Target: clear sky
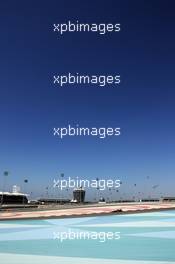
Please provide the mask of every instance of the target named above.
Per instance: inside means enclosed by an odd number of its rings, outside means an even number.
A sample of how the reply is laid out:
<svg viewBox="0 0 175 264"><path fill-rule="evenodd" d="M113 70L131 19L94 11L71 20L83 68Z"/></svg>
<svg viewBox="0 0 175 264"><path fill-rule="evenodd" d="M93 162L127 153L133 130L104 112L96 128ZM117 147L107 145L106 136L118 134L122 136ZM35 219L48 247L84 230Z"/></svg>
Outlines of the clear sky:
<svg viewBox="0 0 175 264"><path fill-rule="evenodd" d="M8 0L0 2L0 176L0 184L2 188L3 172L7 169L10 173L7 180L7 188L14 184L22 185L25 178L29 180L26 188L28 192L33 191L35 197L45 193L45 186L52 186L52 180L64 171L66 177L81 177L89 179L101 178L120 178L123 182L121 192L131 196L136 191L146 192L144 186L149 185L148 189L157 184L156 195L175 195L174 189L175 185L175 89L175 1L147 0L109 0L81 1L83 0L33 1ZM101 87L93 86L66 86L60 89L52 84L52 75L69 72L87 74L121 74L122 82L120 86ZM116 127L120 126L122 130L122 136L103 139L99 139L91 137L77 138L68 137L62 140L52 136L52 127L63 127L69 124L90 127ZM61 37L53 32L52 27L53 23L63 23L69 20L90 23L121 23L121 32L101 36L95 33L68 33ZM138 187L133 187L136 182Z"/></svg>

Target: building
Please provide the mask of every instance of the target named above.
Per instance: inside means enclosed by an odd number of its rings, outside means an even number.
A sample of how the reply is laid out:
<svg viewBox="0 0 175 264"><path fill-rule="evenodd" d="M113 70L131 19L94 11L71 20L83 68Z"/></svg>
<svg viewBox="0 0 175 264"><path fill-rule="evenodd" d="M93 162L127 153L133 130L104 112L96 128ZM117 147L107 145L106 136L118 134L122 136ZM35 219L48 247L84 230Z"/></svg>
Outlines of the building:
<svg viewBox="0 0 175 264"><path fill-rule="evenodd" d="M13 193L7 192L0 192L0 203L1 205L6 204L28 204L28 200L26 195L22 193L15 193L11 192Z"/></svg>
<svg viewBox="0 0 175 264"><path fill-rule="evenodd" d="M70 203L70 199L58 198L40 198L38 201L38 203L43 204L63 204Z"/></svg>
<svg viewBox="0 0 175 264"><path fill-rule="evenodd" d="M175 197L163 197L162 200L162 202L175 202Z"/></svg>
<svg viewBox="0 0 175 264"><path fill-rule="evenodd" d="M20 187L16 185L15 184L12 188L12 192L0 192L0 203L1 205L12 204L28 204L28 202L27 195L20 192Z"/></svg>
<svg viewBox="0 0 175 264"><path fill-rule="evenodd" d="M81 188L78 188L73 191L73 198L72 202L83 203L85 200L85 190Z"/></svg>

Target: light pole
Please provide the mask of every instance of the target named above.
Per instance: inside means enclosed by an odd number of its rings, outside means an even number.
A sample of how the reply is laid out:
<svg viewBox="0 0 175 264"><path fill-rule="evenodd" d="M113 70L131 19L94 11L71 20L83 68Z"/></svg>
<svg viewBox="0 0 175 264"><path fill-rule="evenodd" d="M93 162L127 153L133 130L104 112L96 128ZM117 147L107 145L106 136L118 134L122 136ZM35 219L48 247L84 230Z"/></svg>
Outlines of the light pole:
<svg viewBox="0 0 175 264"><path fill-rule="evenodd" d="M147 179L146 190L148 193L146 195L148 198L149 201L149 195L150 197L149 192L149 184L150 176L147 176L146 179Z"/></svg>
<svg viewBox="0 0 175 264"><path fill-rule="evenodd" d="M60 189L60 194L61 194L61 196L60 196L60 204L62 204L62 199L63 199L63 196L62 196L62 189ZM61 179L63 179L64 178L64 173L62 173L60 175L61 176ZM62 184L61 184L62 187ZM61 180L62 181L62 180Z"/></svg>
<svg viewBox="0 0 175 264"><path fill-rule="evenodd" d="M47 185L46 190L46 198L49 199L49 187Z"/></svg>
<svg viewBox="0 0 175 264"><path fill-rule="evenodd" d="M134 189L134 199L135 203L137 198L136 197L136 190L135 191ZM135 190L137 186L136 182L134 185L135 188Z"/></svg>
<svg viewBox="0 0 175 264"><path fill-rule="evenodd" d="M26 183L27 184L28 183L28 179L24 179L24 185ZM23 192L23 207L25 207L24 204L24 197L25 197ZM25 189L25 188L24 187L24 189Z"/></svg>
<svg viewBox="0 0 175 264"><path fill-rule="evenodd" d="M3 202L4 194L6 182L6 178L9 174L9 172L8 171L4 171L3 176L4 176L3 179L3 186L2 190L1 203L1 208L3 204Z"/></svg>
<svg viewBox="0 0 175 264"><path fill-rule="evenodd" d="M96 191L97 189L96 198L98 204L99 201L99 188L100 190L99 185L99 178L96 178L97 186Z"/></svg>

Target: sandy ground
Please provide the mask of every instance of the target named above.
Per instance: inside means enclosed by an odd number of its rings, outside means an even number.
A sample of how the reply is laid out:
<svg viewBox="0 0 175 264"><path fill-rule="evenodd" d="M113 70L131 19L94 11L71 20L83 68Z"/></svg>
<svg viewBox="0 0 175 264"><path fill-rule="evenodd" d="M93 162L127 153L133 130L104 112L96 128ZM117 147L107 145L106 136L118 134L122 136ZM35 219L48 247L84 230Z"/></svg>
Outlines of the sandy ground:
<svg viewBox="0 0 175 264"><path fill-rule="evenodd" d="M62 209L64 208L54 209L50 208L50 209L41 210L37 209L37 210L26 211L25 208L23 211L11 210L13 211L8 210L0 212L0 220L24 219L51 218L75 217L85 216L102 215L109 214L134 213L153 211L157 211L169 209L175 209L175 203L137 203L127 204L122 203L124 204L105 205L97 206L91 206L77 207Z"/></svg>

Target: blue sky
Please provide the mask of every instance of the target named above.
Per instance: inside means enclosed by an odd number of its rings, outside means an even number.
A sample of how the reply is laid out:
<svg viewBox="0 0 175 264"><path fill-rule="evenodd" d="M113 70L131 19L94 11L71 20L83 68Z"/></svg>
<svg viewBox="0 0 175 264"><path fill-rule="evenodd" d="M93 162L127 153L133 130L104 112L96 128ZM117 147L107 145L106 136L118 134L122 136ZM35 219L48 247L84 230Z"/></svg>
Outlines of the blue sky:
<svg viewBox="0 0 175 264"><path fill-rule="evenodd" d="M144 189L147 175L151 176L149 187L158 184L157 194L174 195L175 147L175 126L174 122L175 108L175 83L174 79L175 43L174 30L175 26L174 9L174 1L146 1L140 0L126 1L43 1L11 1L7 0L0 3L1 40L0 45L1 56L0 63L0 171L0 186L2 186L3 170L10 170L7 182L7 188L14 184L23 185L23 179L28 178L29 182L27 188L29 192L33 191L37 197L45 192L45 186L52 186L52 180L64 171L65 176L91 178L120 178L123 182L124 193L132 195L134 182L138 183L138 191ZM121 74L122 84L116 87L78 86L66 86L62 88L55 87L52 83L52 76L69 72L87 74ZM92 23L121 23L121 33L102 36L93 33L67 34L61 37L52 32L52 23L62 23L70 20L77 21ZM60 140L52 135L52 127L63 127L69 124L90 127L116 127L120 126L123 134L119 137L108 138L103 140L91 137L81 138L67 138Z"/></svg>

